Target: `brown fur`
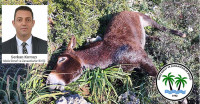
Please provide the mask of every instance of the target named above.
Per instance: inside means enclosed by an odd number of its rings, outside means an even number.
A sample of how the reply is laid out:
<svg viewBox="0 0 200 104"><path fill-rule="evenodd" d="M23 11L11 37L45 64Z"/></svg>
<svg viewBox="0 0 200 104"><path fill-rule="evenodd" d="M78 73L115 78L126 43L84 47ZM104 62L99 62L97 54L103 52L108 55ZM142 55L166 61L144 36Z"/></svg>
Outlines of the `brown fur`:
<svg viewBox="0 0 200 104"><path fill-rule="evenodd" d="M82 50L74 51L73 49L76 43L76 40L74 36L72 38L68 46L68 47L61 57L67 57L67 60L57 64L54 69L54 73L58 73L57 74L61 79L65 81L66 84L70 83L74 78L79 76L81 73L84 67L88 68L93 69L96 67L102 68L103 69L113 65L122 64L123 71L130 71L137 67L137 68L141 68L145 70L148 74L152 76L156 76L157 75L157 71L151 60L148 56L144 49L142 42L145 41L145 36L142 31L143 31L144 24L141 24L141 17L145 24L148 25L155 27L164 31L163 28L154 21L147 16L143 14L136 12L125 11L118 14L113 18L108 27L105 35L104 36L104 40L96 43L91 44L90 46ZM65 74L58 74L60 73L67 73ZM128 65L123 65L124 64L130 64ZM167 30L166 27L165 30Z"/></svg>

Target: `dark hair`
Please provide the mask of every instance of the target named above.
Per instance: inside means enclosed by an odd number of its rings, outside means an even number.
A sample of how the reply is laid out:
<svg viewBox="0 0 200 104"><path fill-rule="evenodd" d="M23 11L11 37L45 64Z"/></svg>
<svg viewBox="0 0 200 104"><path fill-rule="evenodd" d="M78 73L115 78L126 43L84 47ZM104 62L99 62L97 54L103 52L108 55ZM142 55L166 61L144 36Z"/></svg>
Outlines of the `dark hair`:
<svg viewBox="0 0 200 104"><path fill-rule="evenodd" d="M32 20L33 18L33 13L31 8L26 6L22 6L18 7L15 11L14 18L15 21L16 13L17 11L21 10L30 11L32 15Z"/></svg>

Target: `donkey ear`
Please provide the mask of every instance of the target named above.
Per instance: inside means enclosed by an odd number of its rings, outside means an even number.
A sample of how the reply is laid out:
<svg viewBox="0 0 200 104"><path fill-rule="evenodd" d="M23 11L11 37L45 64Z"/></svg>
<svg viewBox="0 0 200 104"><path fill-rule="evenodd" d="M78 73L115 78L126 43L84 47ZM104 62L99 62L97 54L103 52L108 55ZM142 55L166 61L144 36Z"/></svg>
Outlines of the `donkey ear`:
<svg viewBox="0 0 200 104"><path fill-rule="evenodd" d="M72 35L72 37L68 45L67 49L69 50L73 50L75 48L76 44L76 39L74 35Z"/></svg>

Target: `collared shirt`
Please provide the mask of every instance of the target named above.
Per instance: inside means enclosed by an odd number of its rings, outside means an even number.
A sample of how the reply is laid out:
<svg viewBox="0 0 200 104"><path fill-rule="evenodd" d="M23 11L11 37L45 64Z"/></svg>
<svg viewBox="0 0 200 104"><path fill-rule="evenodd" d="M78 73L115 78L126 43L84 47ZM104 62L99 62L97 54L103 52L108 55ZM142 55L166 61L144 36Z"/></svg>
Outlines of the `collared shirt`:
<svg viewBox="0 0 200 104"><path fill-rule="evenodd" d="M21 41L16 35L17 44L17 48L18 54L23 54L23 46L22 45L23 41ZM28 53L28 54L32 54L32 34L31 37L26 41L27 45L26 46Z"/></svg>

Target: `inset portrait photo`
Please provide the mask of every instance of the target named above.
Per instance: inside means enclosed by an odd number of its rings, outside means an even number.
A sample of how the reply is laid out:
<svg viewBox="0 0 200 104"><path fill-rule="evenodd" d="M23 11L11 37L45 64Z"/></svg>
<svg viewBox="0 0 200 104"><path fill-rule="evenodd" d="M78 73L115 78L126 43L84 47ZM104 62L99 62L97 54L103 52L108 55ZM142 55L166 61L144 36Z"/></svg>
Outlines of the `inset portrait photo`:
<svg viewBox="0 0 200 104"><path fill-rule="evenodd" d="M7 59L11 58L10 62L12 59L11 55L12 56L17 54L17 56L31 56L35 57L39 54L44 54L46 58L47 54L47 17L48 13L47 9L47 5L3 5L2 8L2 58L2 62L4 63L4 55L9 55L5 57ZM35 61L39 58L34 58ZM25 60L23 59L25 58L20 58L21 59ZM29 58L30 60L33 58ZM34 61L34 63L38 63L36 62ZM19 58L15 58L18 59L20 59Z"/></svg>

